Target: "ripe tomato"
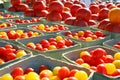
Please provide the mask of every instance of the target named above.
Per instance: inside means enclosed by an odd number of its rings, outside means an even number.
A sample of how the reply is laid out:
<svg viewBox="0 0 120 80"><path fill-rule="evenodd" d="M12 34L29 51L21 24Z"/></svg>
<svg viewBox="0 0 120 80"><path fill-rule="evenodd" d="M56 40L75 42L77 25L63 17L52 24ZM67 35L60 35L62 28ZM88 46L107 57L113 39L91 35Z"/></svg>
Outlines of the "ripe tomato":
<svg viewBox="0 0 120 80"><path fill-rule="evenodd" d="M33 17L34 15L34 10L32 9L28 9L24 12L24 16Z"/></svg>
<svg viewBox="0 0 120 80"><path fill-rule="evenodd" d="M8 53L6 56L6 60L8 61L16 59L16 54L14 53Z"/></svg>
<svg viewBox="0 0 120 80"><path fill-rule="evenodd" d="M66 19L65 19L64 23L69 25L73 25L75 20L77 19L74 17L70 17Z"/></svg>
<svg viewBox="0 0 120 80"><path fill-rule="evenodd" d="M34 72L34 69L32 68L28 68L25 70L25 74L28 74L30 72Z"/></svg>
<svg viewBox="0 0 120 80"><path fill-rule="evenodd" d="M21 76L16 76L14 80L25 80L25 76L23 76L19 75Z"/></svg>
<svg viewBox="0 0 120 80"><path fill-rule="evenodd" d="M67 18L72 17L71 13L67 11L63 11L65 12L62 12L61 16L62 14L62 20L66 20Z"/></svg>
<svg viewBox="0 0 120 80"><path fill-rule="evenodd" d="M62 20L62 16L61 13L54 11L51 12L46 16L47 20L54 21L61 21Z"/></svg>
<svg viewBox="0 0 120 80"><path fill-rule="evenodd" d="M69 8L74 4L72 2L68 1L67 0L64 4L64 6Z"/></svg>
<svg viewBox="0 0 120 80"><path fill-rule="evenodd" d="M17 76L23 75L24 74L24 70L20 67L15 67L17 68L14 68L12 72L11 73L11 74L13 77L14 78Z"/></svg>
<svg viewBox="0 0 120 80"><path fill-rule="evenodd" d="M63 3L59 1L52 1L49 5L49 9L50 13L52 11L60 12L61 13L64 7Z"/></svg>
<svg viewBox="0 0 120 80"><path fill-rule="evenodd" d="M76 13L78 9L82 8L82 6L78 4L74 4L70 7L70 11L73 17L74 15L75 17L75 13Z"/></svg>
<svg viewBox="0 0 120 80"><path fill-rule="evenodd" d="M97 72L104 74L108 73L107 72L105 67L104 64L99 64L97 67Z"/></svg>
<svg viewBox="0 0 120 80"><path fill-rule="evenodd" d="M19 5L15 5L15 10L19 12L23 12L27 10L28 8L29 10L29 6L27 4L21 3Z"/></svg>
<svg viewBox="0 0 120 80"><path fill-rule="evenodd" d="M64 66L60 68L58 72L58 75L60 79L64 79L64 78L69 76L70 72L69 68Z"/></svg>
<svg viewBox="0 0 120 80"><path fill-rule="evenodd" d="M33 7L34 11L39 11L47 9L46 8L46 6L44 2L42 1L38 1L34 3Z"/></svg>
<svg viewBox="0 0 120 80"><path fill-rule="evenodd" d="M77 19L82 19L86 21L89 21L91 18L91 14L92 14L90 10L87 8L81 8L79 9L78 10L76 14L75 14Z"/></svg>
<svg viewBox="0 0 120 80"><path fill-rule="evenodd" d="M88 25L88 23L84 20L75 20L73 25L81 27L87 27Z"/></svg>
<svg viewBox="0 0 120 80"><path fill-rule="evenodd" d="M99 9L100 10L98 5L91 5L89 9L91 10L92 14L96 14L99 13Z"/></svg>
<svg viewBox="0 0 120 80"><path fill-rule="evenodd" d="M110 23L109 19L105 19L99 22L101 23L98 24L98 28L101 29L103 29L104 30L108 23Z"/></svg>
<svg viewBox="0 0 120 80"><path fill-rule="evenodd" d="M108 14L109 10L108 8L104 8L100 10L98 14L99 20L102 20L108 18Z"/></svg>
<svg viewBox="0 0 120 80"><path fill-rule="evenodd" d="M21 2L21 0L11 0L11 4L14 5L19 5Z"/></svg>
<svg viewBox="0 0 120 80"><path fill-rule="evenodd" d="M46 17L48 15L48 11L46 10L42 10L40 11L36 10L35 12L34 10L35 17Z"/></svg>

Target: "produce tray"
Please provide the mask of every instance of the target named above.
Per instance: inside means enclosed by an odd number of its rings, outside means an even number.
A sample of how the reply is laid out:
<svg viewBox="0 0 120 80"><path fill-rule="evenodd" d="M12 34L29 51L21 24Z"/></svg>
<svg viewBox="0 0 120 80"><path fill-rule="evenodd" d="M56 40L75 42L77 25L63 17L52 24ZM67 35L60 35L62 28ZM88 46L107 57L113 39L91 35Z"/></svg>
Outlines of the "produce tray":
<svg viewBox="0 0 120 80"><path fill-rule="evenodd" d="M72 51L67 52L63 54L62 55L62 59L68 62L76 64L75 60L78 59L81 51L88 51L88 52L97 48L101 48L105 50L106 50L107 53L110 53L108 54L113 56L115 52L116 53L118 51L112 50L111 49L104 46L98 45L95 46L92 46L84 48L79 49Z"/></svg>
<svg viewBox="0 0 120 80"><path fill-rule="evenodd" d="M58 66L62 66L60 67L65 66L66 66L71 70L72 69L76 69L81 70L87 72L87 73L89 76L88 80L91 80L93 72L85 68L76 66L62 61L47 57L40 55L36 55L38 56L34 56L20 61L10 65L4 68L0 69L0 76L2 76L4 74L9 73L16 67L20 67L24 69L24 70L29 67L33 68L34 69L36 70L34 71L38 71L40 66L40 65L44 65L48 66L48 67L51 71L54 67Z"/></svg>
<svg viewBox="0 0 120 80"><path fill-rule="evenodd" d="M96 28L98 27L93 27L90 29L97 30L98 30L106 32L110 34L112 39L116 39L116 38L120 37L120 33L116 33L104 30L100 29Z"/></svg>
<svg viewBox="0 0 120 80"><path fill-rule="evenodd" d="M97 48L101 48L105 50L108 54L108 55L112 55L112 56L118 51L114 50L110 50L112 49L104 46L96 45L98 46L94 46L83 48L76 50L72 51L62 54L62 60L67 62L72 63L72 64L82 66L78 64L74 61L77 60L79 58L81 50L82 51L88 51L88 52ZM94 72L92 79L93 80L120 80L120 77L115 77L107 76L103 74L96 72Z"/></svg>
<svg viewBox="0 0 120 80"><path fill-rule="evenodd" d="M8 22L11 22L9 21L12 20L14 21L10 23L12 23L16 25L18 26L16 27L27 27L28 25L37 24L38 24L45 21L42 17L40 18L36 17L38 19L40 19L40 22L36 22L28 23L23 23L21 24L13 22L18 19L18 18L14 19L9 19L5 20ZM35 17L22 17L24 18L19 18L20 20L30 20Z"/></svg>
<svg viewBox="0 0 120 80"><path fill-rule="evenodd" d="M13 24L11 25L13 26L2 28L0 28L0 30L13 29L17 28L17 26ZM0 26L2 26L2 23L9 24L9 22L0 21ZM11 24L11 23L10 22L10 24Z"/></svg>
<svg viewBox="0 0 120 80"><path fill-rule="evenodd" d="M77 42L81 43L82 47L87 47L97 45L102 45L104 41L108 40L112 37L111 36L108 32L102 31L103 33L107 35L104 39L97 40L87 41L78 40L73 38L71 38L67 36L65 36L65 33L66 31L58 33L63 36L73 40ZM89 28L78 28L80 29L69 30L73 33L74 32L76 32L80 30L82 31L89 30L93 32L95 31L99 31L98 30L94 30Z"/></svg>
<svg viewBox="0 0 120 80"><path fill-rule="evenodd" d="M50 34L56 34L63 31L74 29L78 28L76 26L76 28L72 26L60 24L61 23L51 22L47 21L49 20L45 20L45 21L39 24L29 25L28 28L34 30L41 32L47 35ZM39 26L41 24L45 25L44 26L48 25L49 27L52 26L56 25L60 26L58 25L62 26L61 25L66 27L68 29L64 30L53 31L51 32L52 31L48 32L41 30L37 30L31 27L35 26Z"/></svg>
<svg viewBox="0 0 120 80"><path fill-rule="evenodd" d="M113 45L118 44L116 43L120 41L120 38L117 39L113 39L105 41L103 44L105 46L115 50L120 51L120 49L114 48Z"/></svg>
<svg viewBox="0 0 120 80"><path fill-rule="evenodd" d="M27 29L29 28L20 27L19 28L15 28L11 29L13 28L9 29L6 29L2 30L1 28L0 32L6 32L6 33L11 30L15 30L13 31L19 30L23 30L24 32L24 33L29 31L36 32L40 34L39 36L45 35L43 33L35 31L36 30ZM19 40L19 38L15 39L8 39L11 40ZM20 39L24 39L26 38L22 38ZM33 37L28 37L31 38Z"/></svg>
<svg viewBox="0 0 120 80"><path fill-rule="evenodd" d="M50 50L45 52L34 50L33 50L29 48L28 49L33 52L34 55L37 55L41 53L44 55L52 57L57 59L61 59L61 55L65 52L72 51L70 50L80 49L81 48L81 44L74 41L76 43L74 45L66 48L55 50ZM25 39L20 40L16 41L18 42L23 46L27 48L25 45L29 42L39 43L42 39L56 38L55 37L57 36L55 35L45 35L47 36L33 37L35 38Z"/></svg>
<svg viewBox="0 0 120 80"><path fill-rule="evenodd" d="M0 47L2 47L7 44L13 45L12 46L16 49L21 49L26 51L27 53L28 54L22 57L18 58L17 58L13 60L8 61L2 64L0 64L0 68L4 68L4 67L14 63L25 58L27 58L33 55L32 54L32 53L19 46L18 46L16 42L13 42L5 40L0 39Z"/></svg>

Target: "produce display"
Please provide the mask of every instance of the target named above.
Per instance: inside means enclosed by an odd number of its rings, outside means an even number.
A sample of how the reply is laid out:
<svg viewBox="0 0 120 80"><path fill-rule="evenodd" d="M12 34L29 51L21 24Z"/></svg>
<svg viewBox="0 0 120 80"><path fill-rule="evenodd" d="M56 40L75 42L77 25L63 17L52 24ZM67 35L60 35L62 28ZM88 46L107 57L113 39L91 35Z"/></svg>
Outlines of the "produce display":
<svg viewBox="0 0 120 80"><path fill-rule="evenodd" d="M0 79L3 80L31 80L29 79L36 80L51 80L49 79L54 80L70 80L68 79L73 80L79 80L79 79L83 80L87 80L88 78L88 74L84 71L79 70L75 69L70 70L67 66L61 66L63 67L57 66L52 69L54 70L50 70L48 66L44 65L42 65L40 66L38 71L36 71L32 68L30 67L25 70L24 71L21 67L17 67L13 69L11 73L7 73L2 76L1 77ZM64 76L63 74L64 71Z"/></svg>
<svg viewBox="0 0 120 80"><path fill-rule="evenodd" d="M48 39L43 39L38 42L40 43L28 42L26 45L26 46L34 50L42 51L55 50L69 47L74 45L74 42L72 40L63 38L62 36L57 36L54 38L50 38L47 40Z"/></svg>
<svg viewBox="0 0 120 80"><path fill-rule="evenodd" d="M23 24L36 23L41 22L40 18L31 18L29 19L25 18L27 19L21 18L23 19L10 19L7 21L17 24Z"/></svg>
<svg viewBox="0 0 120 80"><path fill-rule="evenodd" d="M8 28L13 27L15 26L11 23L9 23L1 22L0 24L0 28Z"/></svg>
<svg viewBox="0 0 120 80"><path fill-rule="evenodd" d="M28 30L26 29L27 30L23 29L12 29L14 30L10 29L12 30L0 31L0 38L11 40L15 40L19 39L28 38L40 36L41 34L37 32Z"/></svg>
<svg viewBox="0 0 120 80"><path fill-rule="evenodd" d="M5 19L12 18L16 18L21 17L19 15L15 14L13 14L1 12L0 15L0 19Z"/></svg>
<svg viewBox="0 0 120 80"><path fill-rule="evenodd" d="M64 35L78 40L89 41L95 40L104 39L107 35L100 31L94 31L94 32L90 30L79 30L75 32L70 31L66 31L64 34Z"/></svg>
<svg viewBox="0 0 120 80"><path fill-rule="evenodd" d="M41 24L37 24L39 25L35 25L29 26L29 27L35 30L37 30L45 32L54 32L66 30L69 28L67 27L66 27L63 25L56 25L58 24L49 25Z"/></svg>
<svg viewBox="0 0 120 80"><path fill-rule="evenodd" d="M64 61L68 61L77 65L81 68L80 70L76 69L71 69L66 66L54 66L53 68L49 68L49 66L45 64L40 64L38 71L33 67L27 66L26 70L20 66L16 66L12 63L9 63L15 66L12 71L2 75L0 74L0 80L55 80L112 80L120 80L120 41L117 40L105 43L105 41L116 38L120 37L120 2L114 2L108 1L104 2L100 0L95 1L91 1L90 5L86 5L86 1L76 0L9 0L10 6L5 10L1 9L0 14L0 41L9 43L0 47L0 69L2 70L12 65L3 65L3 64L17 59L21 57L21 59L16 62L24 60L23 56L27 55L27 49L29 51L34 55L28 57L28 59L37 55L40 53L46 57L54 58L64 62ZM89 79L89 74L85 71L89 70L93 73L90 79ZM15 47L11 44L13 44L19 47L23 47L26 51ZM94 48L91 46L95 46L98 45L103 46ZM103 76L98 75L95 77L96 73L100 74ZM108 46L108 49L101 47ZM93 48L86 49L88 46ZM64 55L65 60L61 58ZM67 52L68 54L63 54ZM26 63L23 65L26 66ZM86 69L84 72L84 68Z"/></svg>
<svg viewBox="0 0 120 80"><path fill-rule="evenodd" d="M21 49L18 48L18 49L13 46L14 45L7 44L3 46L0 46L0 64L4 64L6 62L10 62L8 61L15 60L16 59L24 56L28 54L27 53L25 50Z"/></svg>

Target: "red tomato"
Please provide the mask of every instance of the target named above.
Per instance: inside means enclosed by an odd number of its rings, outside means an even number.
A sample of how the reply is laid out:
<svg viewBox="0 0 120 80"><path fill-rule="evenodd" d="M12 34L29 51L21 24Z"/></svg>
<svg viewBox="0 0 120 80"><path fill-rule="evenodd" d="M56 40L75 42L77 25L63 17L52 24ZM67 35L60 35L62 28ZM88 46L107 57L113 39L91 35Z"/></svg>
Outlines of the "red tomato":
<svg viewBox="0 0 120 80"><path fill-rule="evenodd" d="M98 24L98 28L101 29L103 29L104 30L108 23L109 24L110 23L109 19L105 19L99 22L101 23Z"/></svg>
<svg viewBox="0 0 120 80"><path fill-rule="evenodd" d="M32 9L28 9L24 12L24 16L33 17L34 15L34 10Z"/></svg>
<svg viewBox="0 0 120 80"><path fill-rule="evenodd" d="M82 19L86 21L89 21L91 18L91 14L92 14L90 10L87 8L80 8L79 10L78 8L76 15L77 19Z"/></svg>
<svg viewBox="0 0 120 80"><path fill-rule="evenodd" d="M65 44L65 41L63 40L59 41L57 43L57 48L64 48Z"/></svg>
<svg viewBox="0 0 120 80"><path fill-rule="evenodd" d="M106 69L104 65L105 64L101 64L97 65L97 72L104 74L106 74Z"/></svg>
<svg viewBox="0 0 120 80"><path fill-rule="evenodd" d="M67 46L71 46L75 43L71 40L69 40L65 39L65 45Z"/></svg>
<svg viewBox="0 0 120 80"><path fill-rule="evenodd" d="M98 58L102 58L103 56L107 54L107 53L104 49L100 48L98 48L94 49L94 52L92 53L92 57L98 59Z"/></svg>
<svg viewBox="0 0 120 80"><path fill-rule="evenodd" d="M25 80L25 76L23 76L19 75L21 76L16 76L14 80Z"/></svg>
<svg viewBox="0 0 120 80"><path fill-rule="evenodd" d="M120 75L120 69L116 69L116 70L112 75L112 76L116 76Z"/></svg>
<svg viewBox="0 0 120 80"><path fill-rule="evenodd" d="M11 0L11 4L14 5L19 5L21 2L21 0Z"/></svg>
<svg viewBox="0 0 120 80"><path fill-rule="evenodd" d="M16 54L14 53L8 53L6 56L6 60L8 61L16 59Z"/></svg>
<svg viewBox="0 0 120 80"><path fill-rule="evenodd" d="M76 11L81 8L82 8L82 6L78 4L74 4L70 7L70 11L73 17L74 16L76 15L74 14L78 12Z"/></svg>
<svg viewBox="0 0 120 80"><path fill-rule="evenodd" d="M47 20L54 21L61 21L62 20L62 16L61 13L54 11L51 12L46 16Z"/></svg>
<svg viewBox="0 0 120 80"><path fill-rule="evenodd" d="M67 0L64 4L64 6L69 8L74 4L72 2L68 1Z"/></svg>
<svg viewBox="0 0 120 80"><path fill-rule="evenodd" d="M3 47L7 48L11 48L12 50L13 46L9 44L7 44Z"/></svg>
<svg viewBox="0 0 120 80"><path fill-rule="evenodd" d="M96 14L99 13L99 9L100 10L98 5L92 5L88 8L91 10L92 14Z"/></svg>
<svg viewBox="0 0 120 80"><path fill-rule="evenodd" d="M64 23L69 25L73 25L75 20L77 19L74 17L70 17L66 19L65 19Z"/></svg>
<svg viewBox="0 0 120 80"><path fill-rule="evenodd" d="M73 33L70 31L66 31L65 34L65 36L71 35Z"/></svg>
<svg viewBox="0 0 120 80"><path fill-rule="evenodd" d="M48 15L48 11L47 10L43 10L39 11L35 10L37 11L34 11L35 16L38 17L46 17Z"/></svg>
<svg viewBox="0 0 120 80"><path fill-rule="evenodd" d="M99 20L102 20L108 18L108 14L109 10L108 8L104 8L100 10L98 14Z"/></svg>
<svg viewBox="0 0 120 80"><path fill-rule="evenodd" d="M27 10L28 8L29 10L29 6L27 4L21 3L19 5L15 5L15 10L19 12L23 12Z"/></svg>
<svg viewBox="0 0 120 80"><path fill-rule="evenodd" d="M81 59L77 59L75 62L78 64L80 64L84 63L84 60L80 58Z"/></svg>
<svg viewBox="0 0 120 80"><path fill-rule="evenodd" d="M46 8L46 6L44 2L42 1L38 1L34 3L33 7L34 11L39 11L47 9Z"/></svg>
<svg viewBox="0 0 120 80"><path fill-rule="evenodd" d="M50 13L52 11L60 12L61 13L64 7L63 3L59 1L52 1L49 5L49 9Z"/></svg>
<svg viewBox="0 0 120 80"><path fill-rule="evenodd" d="M67 11L65 11L61 13L62 16L62 20L66 20L67 18L72 17L71 13Z"/></svg>
<svg viewBox="0 0 120 80"><path fill-rule="evenodd" d="M82 56L82 59L85 61L83 62L89 63L91 61L92 57L91 55L87 54L86 54Z"/></svg>
<svg viewBox="0 0 120 80"><path fill-rule="evenodd" d="M75 20L73 25L76 26L83 27L87 27L88 25L88 23L84 20Z"/></svg>
<svg viewBox="0 0 120 80"><path fill-rule="evenodd" d="M60 68L58 72L58 75L60 79L64 79L64 78L69 76L70 72L69 68L64 66Z"/></svg>
<svg viewBox="0 0 120 80"><path fill-rule="evenodd" d="M79 80L75 77L68 77L67 80Z"/></svg>
<svg viewBox="0 0 120 80"><path fill-rule="evenodd" d="M49 69L46 65L41 65L39 68L39 73L44 70Z"/></svg>
<svg viewBox="0 0 120 80"><path fill-rule="evenodd" d="M88 23L88 26L92 26L97 24L95 20L90 20L86 23Z"/></svg>
<svg viewBox="0 0 120 80"><path fill-rule="evenodd" d="M70 72L69 76L71 77L75 75L74 74L79 70L75 69L72 69Z"/></svg>
<svg viewBox="0 0 120 80"><path fill-rule="evenodd" d="M8 12L9 11L15 12L16 11L14 6L12 6L8 8Z"/></svg>
<svg viewBox="0 0 120 80"><path fill-rule="evenodd" d="M25 70L25 74L28 74L30 72L34 72L34 69L32 68L28 68Z"/></svg>
<svg viewBox="0 0 120 80"><path fill-rule="evenodd" d="M36 44L36 48L34 49L42 51L43 49L42 45L38 43Z"/></svg>
<svg viewBox="0 0 120 80"><path fill-rule="evenodd" d="M24 70L20 67L15 67L17 68L14 68L12 72L11 71L11 75L13 76L14 79L17 75L18 76L22 75L21 76L24 74Z"/></svg>

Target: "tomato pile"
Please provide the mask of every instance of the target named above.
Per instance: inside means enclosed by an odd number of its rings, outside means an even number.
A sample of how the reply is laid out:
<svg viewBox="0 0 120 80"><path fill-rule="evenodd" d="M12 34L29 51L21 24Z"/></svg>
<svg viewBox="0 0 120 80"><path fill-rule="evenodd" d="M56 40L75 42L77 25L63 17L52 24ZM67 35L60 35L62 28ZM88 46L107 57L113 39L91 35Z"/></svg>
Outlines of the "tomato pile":
<svg viewBox="0 0 120 80"><path fill-rule="evenodd" d="M21 49L19 49L13 48L15 47L9 44L7 44L5 45L0 47L0 64L2 64L9 61L14 60L17 58L27 55L26 51Z"/></svg>
<svg viewBox="0 0 120 80"><path fill-rule="evenodd" d="M43 39L39 41L39 43L30 42L26 44L26 46L34 50L42 51L55 50L69 47L74 45L74 42L72 40L63 38L62 36L57 36L54 38L50 38L47 40L48 39Z"/></svg>
<svg viewBox="0 0 120 80"><path fill-rule="evenodd" d="M32 80L30 79L35 80L87 80L88 78L88 74L84 71L76 69L72 69L71 71L68 67L64 66L61 67L59 66L54 67L51 71L48 67L49 66L41 65L38 70L37 72L34 70L35 69L30 67L24 70L20 67L15 67L12 71L11 73L7 73L2 76L1 77L0 79L3 80Z"/></svg>

